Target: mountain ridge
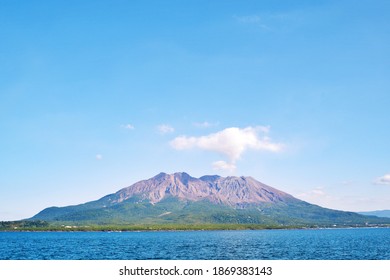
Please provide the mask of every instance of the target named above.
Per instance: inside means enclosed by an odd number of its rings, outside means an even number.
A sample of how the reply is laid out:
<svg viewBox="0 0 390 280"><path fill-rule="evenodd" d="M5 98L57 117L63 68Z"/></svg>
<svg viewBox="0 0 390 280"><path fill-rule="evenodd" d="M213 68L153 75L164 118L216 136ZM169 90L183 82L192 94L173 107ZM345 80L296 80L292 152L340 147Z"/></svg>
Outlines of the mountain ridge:
<svg viewBox="0 0 390 280"><path fill-rule="evenodd" d="M226 223L235 224L292 225L324 225L328 226L336 224L349 225L381 223L390 224L390 219L364 216L354 213L323 208L298 199L289 194L262 183L249 176L238 177L234 176L222 177L218 175L207 175L195 178L184 172L169 174L162 172L151 178L139 181L114 193L105 196L97 200L77 205L62 207L50 207L43 210L28 220L40 220L59 223L86 224L165 224L169 223L180 224L222 224Z"/></svg>
<svg viewBox="0 0 390 280"><path fill-rule="evenodd" d="M370 211L358 212L359 214L371 216L384 217L390 218L390 210L377 210L373 211Z"/></svg>
<svg viewBox="0 0 390 280"><path fill-rule="evenodd" d="M205 199L213 203L218 203L237 207L247 204L253 204L267 202L275 202L275 200L282 201L295 198L288 194L257 181L251 177L247 176L238 177L234 176L223 177L216 175L206 175L199 178L195 178L184 172L178 172L173 174L161 173L149 179L140 181L128 187L123 188L114 194L112 203L118 203L126 200L136 195L141 195L144 199L149 200L152 204L157 203L163 199L168 194L181 199L193 201L197 201Z"/></svg>

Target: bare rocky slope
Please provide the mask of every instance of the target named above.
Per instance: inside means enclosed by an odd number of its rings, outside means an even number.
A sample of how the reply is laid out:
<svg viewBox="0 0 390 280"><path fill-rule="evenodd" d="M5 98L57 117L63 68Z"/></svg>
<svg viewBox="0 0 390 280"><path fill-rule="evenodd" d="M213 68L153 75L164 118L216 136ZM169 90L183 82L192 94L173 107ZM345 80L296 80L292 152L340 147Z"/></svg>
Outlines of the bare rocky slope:
<svg viewBox="0 0 390 280"><path fill-rule="evenodd" d="M149 179L140 181L113 194L105 196L98 200L78 205L63 207L50 207L43 210L28 220L40 220L65 224L199 224L203 223L210 224L253 224L286 226L293 225L328 226L332 225L347 226L356 226L382 224L390 224L390 219L364 216L351 212L340 211L323 208L300 200L286 193L264 184L250 177L235 177L205 176L198 178L192 177L185 172L171 174L161 173Z"/></svg>
<svg viewBox="0 0 390 280"><path fill-rule="evenodd" d="M250 177L221 177L216 175L197 178L192 177L186 173L179 173L171 174L161 173L150 179L141 181L123 189L112 195L107 199L111 204L120 203L135 196L139 196L142 200L147 200L154 205L169 196L176 197L180 200L198 201L205 200L215 204L223 204L238 208L256 204L285 202L295 198L288 194L261 183Z"/></svg>

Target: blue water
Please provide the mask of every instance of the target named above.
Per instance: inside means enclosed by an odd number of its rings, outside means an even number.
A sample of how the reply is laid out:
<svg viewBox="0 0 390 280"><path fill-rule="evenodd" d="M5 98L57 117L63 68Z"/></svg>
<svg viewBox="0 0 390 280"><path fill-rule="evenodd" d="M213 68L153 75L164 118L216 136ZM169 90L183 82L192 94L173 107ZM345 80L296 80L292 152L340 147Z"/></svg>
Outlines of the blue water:
<svg viewBox="0 0 390 280"><path fill-rule="evenodd" d="M77 259L87 260L98 259L104 260L113 259L119 260L176 259L185 260L204 259L208 260L217 259L241 259L246 260L261 259L292 260L339 259L390 260L390 228L372 228L370 229L333 229L311 230L282 230L226 231L148 232L0 232L0 260L14 259L64 260Z"/></svg>

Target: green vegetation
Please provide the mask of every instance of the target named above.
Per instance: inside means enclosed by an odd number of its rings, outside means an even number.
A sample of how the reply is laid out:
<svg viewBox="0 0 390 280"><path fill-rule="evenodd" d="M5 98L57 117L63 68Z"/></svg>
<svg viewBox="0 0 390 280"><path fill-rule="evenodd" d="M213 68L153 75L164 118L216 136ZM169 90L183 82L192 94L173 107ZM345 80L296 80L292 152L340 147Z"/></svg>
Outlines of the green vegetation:
<svg viewBox="0 0 390 280"><path fill-rule="evenodd" d="M26 229L33 230L39 230L45 228L45 229L50 227L50 224L46 221L37 220L31 221L23 220L25 221L0 221L0 231L6 231L13 230L11 231L26 230Z"/></svg>
<svg viewBox="0 0 390 280"><path fill-rule="evenodd" d="M124 203L114 205L110 207L103 207L92 204L59 208L45 208L43 215L44 219L37 219L40 215L28 220L8 222L0 222L0 231L154 231L187 230L244 230L307 228L373 227L378 226L386 227L390 226L390 219L370 216L365 216L350 212L338 211L324 208L304 202L285 204L264 204L241 209L237 209L224 205L217 205L204 201L192 202L179 200L175 198L168 198L157 204L152 204L146 201L140 201L135 198Z"/></svg>
<svg viewBox="0 0 390 280"><path fill-rule="evenodd" d="M213 204L207 201L182 201L172 197L167 198L156 204L134 197L122 203L104 207L105 199L80 205L59 208L55 207L45 209L30 220L45 220L55 227L68 226L75 226L79 227L90 226L110 227L121 225L132 226L136 231L140 226L142 230L153 227L149 230L164 229L202 229L200 225L211 225L215 228L224 228L227 224L236 228L249 228L254 227L258 228L277 227L287 228L292 227L340 227L355 227L373 225L390 225L390 219L361 215L351 212L338 211L324 208L301 201L294 200L287 203L265 203L250 207L234 208L220 204Z"/></svg>
<svg viewBox="0 0 390 280"><path fill-rule="evenodd" d="M99 225L94 224L86 225L61 225L50 223L43 221L11 221L7 222L0 222L0 231L53 231L76 232L103 231L179 231L206 230L256 230L279 229L309 229L322 228L314 225L309 225L305 226L299 225L294 226L292 225L287 226L275 225L249 224L145 224ZM365 227L370 226L379 226L377 225L365 225ZM347 226L338 226L340 228ZM355 227L363 227L359 225Z"/></svg>
<svg viewBox="0 0 390 280"><path fill-rule="evenodd" d="M280 229L283 227L277 226L271 226L247 224L248 225L242 224L172 224L138 225L95 225L73 226L58 225L52 224L47 224L39 226L32 226L23 222L1 222L0 231L172 231L177 231L184 230L188 231L193 230L245 230L249 229L253 230L258 229ZM12 223L12 226L7 225Z"/></svg>

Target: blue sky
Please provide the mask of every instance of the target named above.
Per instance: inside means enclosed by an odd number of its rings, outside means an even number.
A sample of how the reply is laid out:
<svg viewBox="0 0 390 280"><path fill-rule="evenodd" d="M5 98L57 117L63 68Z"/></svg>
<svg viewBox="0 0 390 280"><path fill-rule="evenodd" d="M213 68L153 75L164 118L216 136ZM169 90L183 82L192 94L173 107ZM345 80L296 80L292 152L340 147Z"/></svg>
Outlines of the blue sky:
<svg viewBox="0 0 390 280"><path fill-rule="evenodd" d="M185 171L195 177L210 174L249 176L307 201L329 208L354 211L390 209L390 102L389 1L153 1L42 1L0 1L0 220L28 218L49 205L64 206L94 200L163 171L169 173Z"/></svg>

